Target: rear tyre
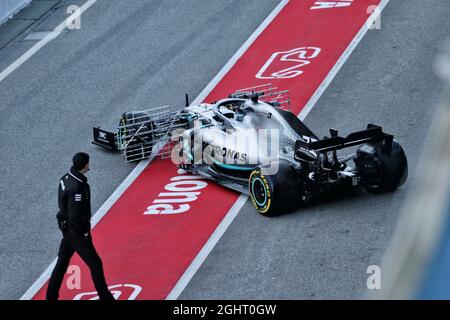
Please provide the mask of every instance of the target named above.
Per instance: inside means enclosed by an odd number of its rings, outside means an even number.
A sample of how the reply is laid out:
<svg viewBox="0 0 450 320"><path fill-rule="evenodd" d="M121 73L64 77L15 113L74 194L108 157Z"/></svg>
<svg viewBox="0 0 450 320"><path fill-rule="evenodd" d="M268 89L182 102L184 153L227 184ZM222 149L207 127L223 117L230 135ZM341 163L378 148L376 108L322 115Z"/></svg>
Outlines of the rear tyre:
<svg viewBox="0 0 450 320"><path fill-rule="evenodd" d="M406 181L408 174L408 168L407 159L403 149L397 141L393 140L392 145L392 149L390 153L384 151L382 145L378 144L367 144L360 147L357 151L357 159L355 159L355 163L358 170L362 186L370 193L381 193L394 191Z"/></svg>
<svg viewBox="0 0 450 320"><path fill-rule="evenodd" d="M153 136L151 132L154 130L154 124L146 112L128 112L122 114L119 124L119 132L118 136L119 146L124 149L124 154L127 161L135 161L147 158L151 155L153 144ZM136 134L133 139L131 137Z"/></svg>
<svg viewBox="0 0 450 320"><path fill-rule="evenodd" d="M272 166L278 164L278 171L273 174L266 174L263 172L268 172L266 167L260 167L251 172L249 179L249 192L251 200L256 210L261 214L265 216L272 216L287 212L293 209L299 204L301 191L300 188L301 184L298 175L288 162L284 161L280 161L272 164Z"/></svg>

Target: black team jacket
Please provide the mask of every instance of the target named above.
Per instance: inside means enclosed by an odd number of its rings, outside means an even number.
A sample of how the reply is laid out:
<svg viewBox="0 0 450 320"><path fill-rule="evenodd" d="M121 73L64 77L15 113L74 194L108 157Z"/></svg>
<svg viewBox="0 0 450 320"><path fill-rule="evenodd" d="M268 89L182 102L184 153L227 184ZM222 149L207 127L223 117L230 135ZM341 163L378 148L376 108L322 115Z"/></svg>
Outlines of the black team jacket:
<svg viewBox="0 0 450 320"><path fill-rule="evenodd" d="M87 179L84 175L73 167L71 167L68 173L65 174L61 179L59 185L58 199L59 211L57 215L58 225L63 232L71 232L81 234L85 234L90 232L91 226L90 222L91 218L90 189Z"/></svg>

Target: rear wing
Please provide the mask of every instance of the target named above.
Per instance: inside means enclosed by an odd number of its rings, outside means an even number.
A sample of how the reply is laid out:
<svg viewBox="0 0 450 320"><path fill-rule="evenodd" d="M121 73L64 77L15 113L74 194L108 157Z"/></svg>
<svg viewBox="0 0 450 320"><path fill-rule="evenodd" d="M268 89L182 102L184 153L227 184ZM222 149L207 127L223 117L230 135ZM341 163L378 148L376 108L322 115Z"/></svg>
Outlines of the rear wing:
<svg viewBox="0 0 450 320"><path fill-rule="evenodd" d="M312 150L318 152L325 152L334 151L370 142L377 143L383 143L384 150L388 153L390 152L392 147L393 135L387 134L383 132L381 127L369 123L366 130L356 132L349 134L346 138L338 136L338 131L330 128L331 137L311 142L306 142L301 140L297 140L295 146L295 150L302 149Z"/></svg>

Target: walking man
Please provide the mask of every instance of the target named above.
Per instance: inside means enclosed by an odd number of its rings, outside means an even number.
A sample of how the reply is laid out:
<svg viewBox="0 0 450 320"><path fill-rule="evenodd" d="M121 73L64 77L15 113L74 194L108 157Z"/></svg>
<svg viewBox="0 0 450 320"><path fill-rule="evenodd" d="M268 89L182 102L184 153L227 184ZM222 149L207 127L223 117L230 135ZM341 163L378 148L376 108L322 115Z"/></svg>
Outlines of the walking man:
<svg viewBox="0 0 450 320"><path fill-rule="evenodd" d="M101 300L114 300L113 296L108 289L104 275L103 270L102 262L94 247L92 240L90 218L91 220L90 189L84 174L89 170L89 155L85 153L76 153L73 158L73 164L68 173L61 178L59 185L58 199L59 211L57 215L58 227L62 231L63 237L59 249L57 262L50 279L46 296L47 300L57 300L59 296L59 290L68 267L72 256L76 252L88 266L96 289Z"/></svg>

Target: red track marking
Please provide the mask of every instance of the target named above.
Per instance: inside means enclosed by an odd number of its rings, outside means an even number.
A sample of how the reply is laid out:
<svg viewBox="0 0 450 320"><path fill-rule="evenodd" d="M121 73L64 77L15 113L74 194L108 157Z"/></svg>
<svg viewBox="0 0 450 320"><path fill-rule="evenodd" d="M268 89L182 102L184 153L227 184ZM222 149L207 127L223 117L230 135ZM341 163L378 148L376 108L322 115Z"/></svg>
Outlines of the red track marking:
<svg viewBox="0 0 450 320"><path fill-rule="evenodd" d="M123 194L93 230L94 241L103 260L108 284L113 285L131 284L140 286L142 290L137 292L137 299L164 299L196 256L238 197L238 194L209 182L207 187L201 190L197 201L189 202L191 208L186 212L178 214L144 215L146 210L164 189L172 177L177 177L177 168L168 160L158 160L152 162ZM292 0L283 9L206 98L207 102L225 97L236 89L253 86L270 82L281 89L291 90L292 111L299 113L361 28L368 18L367 9L370 5L378 5L381 0L357 0L349 7L315 10L309 10L315 1ZM293 78L277 79L255 79L256 75L273 53L304 47L313 47L320 48L320 53L307 64L301 67L303 74ZM80 293L95 291L88 270L76 255L72 260L72 265L81 266L81 289L69 289L63 284L60 297L64 299L72 299ZM270 74L293 66L292 62L280 62L275 60L262 75L266 76ZM116 289L122 292L121 299L129 298L131 288ZM42 300L45 296L46 284L33 298ZM82 297L89 298L95 296L90 294Z"/></svg>

